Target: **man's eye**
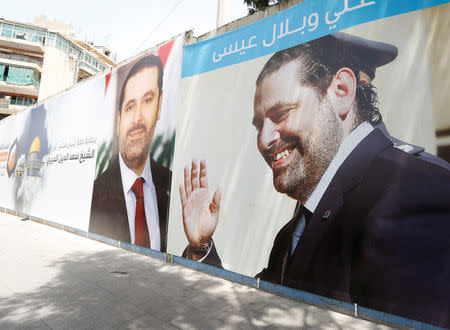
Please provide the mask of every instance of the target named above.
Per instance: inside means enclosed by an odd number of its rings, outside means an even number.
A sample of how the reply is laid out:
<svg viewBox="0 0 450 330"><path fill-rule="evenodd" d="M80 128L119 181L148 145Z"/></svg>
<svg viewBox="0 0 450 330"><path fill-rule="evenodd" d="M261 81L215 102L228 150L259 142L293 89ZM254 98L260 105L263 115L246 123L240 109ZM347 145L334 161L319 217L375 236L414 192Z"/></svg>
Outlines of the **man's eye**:
<svg viewBox="0 0 450 330"><path fill-rule="evenodd" d="M151 103L152 99L153 98L145 98L144 101L145 104L147 104Z"/></svg>
<svg viewBox="0 0 450 330"><path fill-rule="evenodd" d="M283 110L285 111L281 111L274 114L271 119L272 119L273 122L277 123L283 120L287 115L289 111L290 110Z"/></svg>
<svg viewBox="0 0 450 330"><path fill-rule="evenodd" d="M134 105L129 105L126 107L126 111L132 111L134 109Z"/></svg>

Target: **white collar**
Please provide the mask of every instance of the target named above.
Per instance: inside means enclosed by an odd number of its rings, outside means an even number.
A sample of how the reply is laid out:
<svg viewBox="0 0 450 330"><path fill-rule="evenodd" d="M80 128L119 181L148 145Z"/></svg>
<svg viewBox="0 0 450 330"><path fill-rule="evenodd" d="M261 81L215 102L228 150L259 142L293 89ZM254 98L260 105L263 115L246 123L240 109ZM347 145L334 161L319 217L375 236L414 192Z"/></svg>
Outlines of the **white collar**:
<svg viewBox="0 0 450 330"><path fill-rule="evenodd" d="M348 136L344 138L336 154L314 190L304 205L304 207L312 213L314 212L318 204L322 198L326 190L330 184L338 169L353 150L365 137L371 133L374 129L371 124L365 121L352 131Z"/></svg>
<svg viewBox="0 0 450 330"><path fill-rule="evenodd" d="M130 190L132 186L138 177L142 177L148 185L152 182L152 175L150 165L150 158L148 155L145 166L140 176L137 176L135 172L129 168L127 166L123 160L121 155L119 151L119 161L121 176L124 195L126 195Z"/></svg>

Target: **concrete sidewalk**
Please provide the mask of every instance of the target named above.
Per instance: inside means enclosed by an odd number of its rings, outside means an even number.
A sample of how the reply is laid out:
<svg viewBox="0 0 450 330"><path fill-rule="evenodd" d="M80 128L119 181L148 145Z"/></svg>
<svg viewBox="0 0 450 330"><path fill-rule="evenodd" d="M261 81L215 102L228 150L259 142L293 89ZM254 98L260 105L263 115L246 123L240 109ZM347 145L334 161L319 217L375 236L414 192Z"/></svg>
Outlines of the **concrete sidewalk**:
<svg viewBox="0 0 450 330"><path fill-rule="evenodd" d="M133 253L18 217L0 212L0 261L2 268L0 279L0 329L126 329L167 328L171 329L268 328L386 329L387 327L278 296L189 269L179 265L168 264L161 260Z"/></svg>

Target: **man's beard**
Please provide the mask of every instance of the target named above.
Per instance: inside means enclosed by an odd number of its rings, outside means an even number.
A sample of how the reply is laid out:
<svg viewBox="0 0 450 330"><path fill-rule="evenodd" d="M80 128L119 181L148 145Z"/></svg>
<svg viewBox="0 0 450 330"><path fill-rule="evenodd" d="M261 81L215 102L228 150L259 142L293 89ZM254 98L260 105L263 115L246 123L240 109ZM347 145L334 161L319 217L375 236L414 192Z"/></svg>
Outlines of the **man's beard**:
<svg viewBox="0 0 450 330"><path fill-rule="evenodd" d="M336 115L327 98L321 102L318 110L320 113L309 135L302 141L296 140L296 147L293 152L298 156L298 160L293 163L291 168L283 169L279 171L273 170L273 182L276 190L298 200L302 203L305 203L312 193L334 157L343 139L343 128L339 119Z"/></svg>
<svg viewBox="0 0 450 330"><path fill-rule="evenodd" d="M120 152L123 159L128 168L135 168L145 164L149 151L151 140L152 134L148 130L147 126L141 123L139 123L129 129L126 134L126 139L120 145ZM130 139L129 135L138 129L142 129L146 132L140 137L135 139Z"/></svg>

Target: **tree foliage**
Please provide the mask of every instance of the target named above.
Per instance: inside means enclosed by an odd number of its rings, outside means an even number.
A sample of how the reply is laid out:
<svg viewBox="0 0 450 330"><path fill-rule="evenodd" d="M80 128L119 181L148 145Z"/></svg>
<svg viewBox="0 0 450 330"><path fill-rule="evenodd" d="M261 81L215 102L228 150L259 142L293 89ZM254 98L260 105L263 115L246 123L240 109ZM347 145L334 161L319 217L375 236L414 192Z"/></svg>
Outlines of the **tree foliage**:
<svg viewBox="0 0 450 330"><path fill-rule="evenodd" d="M261 10L279 1L277 0L244 0L244 4L246 4L248 8L248 13L251 14L259 10Z"/></svg>

